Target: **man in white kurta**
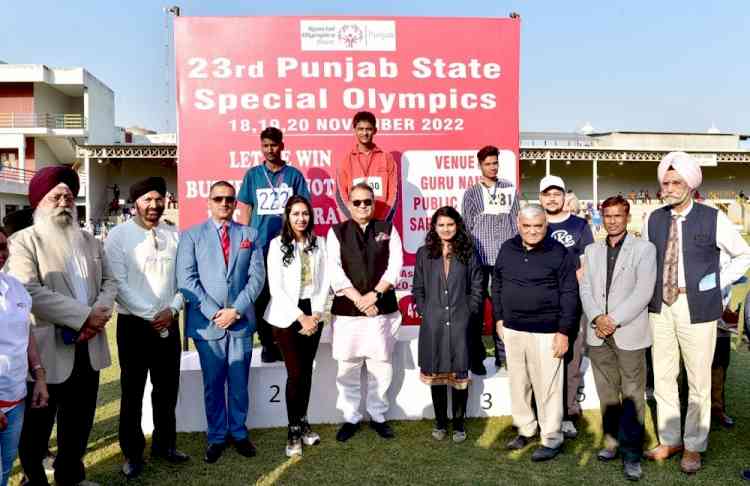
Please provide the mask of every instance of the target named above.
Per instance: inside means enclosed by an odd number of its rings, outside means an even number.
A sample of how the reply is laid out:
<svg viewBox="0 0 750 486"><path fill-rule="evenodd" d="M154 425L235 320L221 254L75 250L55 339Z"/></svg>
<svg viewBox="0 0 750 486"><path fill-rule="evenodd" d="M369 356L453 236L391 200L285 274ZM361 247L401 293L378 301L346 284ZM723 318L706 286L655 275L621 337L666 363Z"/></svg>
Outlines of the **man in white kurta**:
<svg viewBox="0 0 750 486"><path fill-rule="evenodd" d="M352 219L330 228L327 238L328 260L332 287L335 294L331 311L333 332L332 345L333 358L338 361L337 385L338 395L337 408L342 411L345 422L337 433L337 440L344 442L355 434L363 417L361 411L361 371L364 366L367 371L367 399L366 408L371 420L370 425L382 438L392 438L394 434L385 417L389 405L386 395L392 379L392 367L391 358L401 317L394 290L403 262L403 256L400 237L390 223L373 219L374 194L370 187L363 183L354 186L350 193L350 212Z"/></svg>

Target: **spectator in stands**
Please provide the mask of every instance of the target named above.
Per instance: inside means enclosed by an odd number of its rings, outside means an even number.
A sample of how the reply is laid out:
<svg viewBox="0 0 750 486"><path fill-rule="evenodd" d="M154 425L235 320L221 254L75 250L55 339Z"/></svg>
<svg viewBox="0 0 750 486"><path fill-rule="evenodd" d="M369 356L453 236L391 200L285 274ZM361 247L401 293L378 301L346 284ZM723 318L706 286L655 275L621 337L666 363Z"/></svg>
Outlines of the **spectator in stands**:
<svg viewBox="0 0 750 486"><path fill-rule="evenodd" d="M272 327L273 335L282 355L287 371L285 393L288 422L286 453L288 457L302 454L302 446L318 445L320 436L312 430L307 417L314 363L323 325L322 319L330 287L328 274L325 239L314 234L315 225L312 206L304 196L294 195L287 201L281 233L271 241L267 262L267 268L270 299L264 318Z"/></svg>

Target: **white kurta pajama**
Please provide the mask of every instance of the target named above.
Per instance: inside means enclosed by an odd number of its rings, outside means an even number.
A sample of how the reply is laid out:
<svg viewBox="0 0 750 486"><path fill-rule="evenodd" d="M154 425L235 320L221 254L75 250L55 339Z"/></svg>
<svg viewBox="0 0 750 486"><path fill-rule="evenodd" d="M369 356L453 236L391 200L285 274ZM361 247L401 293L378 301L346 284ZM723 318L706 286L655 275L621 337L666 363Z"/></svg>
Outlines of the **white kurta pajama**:
<svg viewBox="0 0 750 486"><path fill-rule="evenodd" d="M366 366L367 374L367 396L366 409L372 421L383 422L389 405L386 395L392 379L392 354L396 341L396 335L401 322L401 315L399 311L373 317L332 316L332 356L338 361L337 384L338 397L337 408L342 411L345 421L351 423L359 423L363 417L360 411L361 397L361 369ZM327 236L328 266L331 272L331 286L335 294L339 296L343 295L342 290L353 286L342 267L340 242L331 228ZM386 270L381 278L394 286L398 280L403 261L403 255L400 238L395 228L391 230L389 245L389 258Z"/></svg>

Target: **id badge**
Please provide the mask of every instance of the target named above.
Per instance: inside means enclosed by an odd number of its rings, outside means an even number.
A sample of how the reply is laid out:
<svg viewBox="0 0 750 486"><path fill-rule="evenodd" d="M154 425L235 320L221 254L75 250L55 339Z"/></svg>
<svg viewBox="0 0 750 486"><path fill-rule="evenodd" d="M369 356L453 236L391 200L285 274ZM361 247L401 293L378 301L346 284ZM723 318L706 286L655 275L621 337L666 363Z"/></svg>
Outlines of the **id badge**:
<svg viewBox="0 0 750 486"><path fill-rule="evenodd" d="M372 188L375 197L383 197L384 186L383 182L382 177L376 176L371 176L366 178L363 177L354 179L351 184L354 185L364 182Z"/></svg>
<svg viewBox="0 0 750 486"><path fill-rule="evenodd" d="M512 207L515 196L515 188L510 187L508 188L499 188L493 195L493 191L483 190L484 214L494 215L509 214Z"/></svg>
<svg viewBox="0 0 750 486"><path fill-rule="evenodd" d="M292 196L292 188L288 186L283 186L276 188L268 188L256 189L256 199L258 203L257 214L262 215L282 215L288 199Z"/></svg>

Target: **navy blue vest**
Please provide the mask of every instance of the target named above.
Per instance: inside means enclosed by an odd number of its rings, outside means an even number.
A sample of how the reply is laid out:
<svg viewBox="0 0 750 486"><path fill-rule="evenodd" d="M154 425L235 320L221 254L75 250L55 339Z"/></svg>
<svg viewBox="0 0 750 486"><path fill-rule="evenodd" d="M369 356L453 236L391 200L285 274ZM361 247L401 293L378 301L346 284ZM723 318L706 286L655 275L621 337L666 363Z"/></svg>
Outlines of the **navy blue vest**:
<svg viewBox="0 0 750 486"><path fill-rule="evenodd" d="M720 249L716 246L717 209L694 202L691 210L682 224L682 246L686 288L691 322L696 323L717 320L721 315L723 310L721 292L721 284L719 280L720 264ZM648 238L657 248L657 275L655 291L649 306L649 312L660 313L663 300L663 281L664 261L671 220L671 213L669 205L653 211L648 220ZM714 288L699 292L699 283L702 278L715 272L716 284Z"/></svg>
<svg viewBox="0 0 750 486"><path fill-rule="evenodd" d="M341 250L341 262L345 273L356 290L363 295L374 289L387 269L389 254L389 239L383 239L377 236L385 234L389 237L393 226L389 223L377 220L371 220L363 233L359 224L351 220L333 226L333 230L339 242ZM365 316L346 296L335 296L332 303L331 314L345 316ZM398 311L398 305L395 292L391 287L376 304L380 314L388 314Z"/></svg>

